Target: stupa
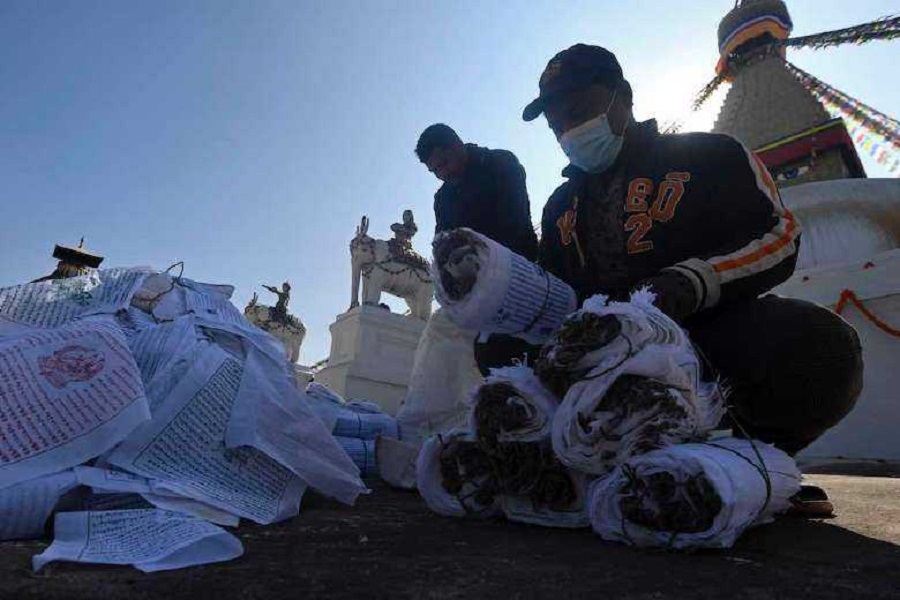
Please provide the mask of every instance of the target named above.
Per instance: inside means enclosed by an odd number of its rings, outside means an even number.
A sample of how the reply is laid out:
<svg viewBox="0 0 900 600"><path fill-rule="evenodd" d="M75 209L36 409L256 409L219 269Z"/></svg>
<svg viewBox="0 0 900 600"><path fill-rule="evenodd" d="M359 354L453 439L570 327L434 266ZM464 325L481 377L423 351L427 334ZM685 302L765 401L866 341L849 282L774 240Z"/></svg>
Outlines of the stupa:
<svg viewBox="0 0 900 600"><path fill-rule="evenodd" d="M712 131L736 136L759 156L782 187L813 181L866 177L856 146L892 171L900 171L900 123L807 73L786 60L786 48L817 48L900 37L900 17L892 17L843 29L794 38L789 37L794 25L783 0L739 0L721 21L718 30L719 57L715 77L699 94L695 104L698 109L723 82L732 83Z"/></svg>
<svg viewBox="0 0 900 600"><path fill-rule="evenodd" d="M900 123L794 65L785 57L788 48L824 48L900 37L900 15L842 29L791 38L793 23L783 0L738 0L720 23L718 30L719 57L715 76L697 96L693 108L700 108L720 85L731 83L712 131L732 135L745 143L766 165L780 187L782 201L802 226L803 234L796 271L792 277L773 291L782 295L816 302L839 312L859 331L866 366L864 390L851 414L800 454L803 460L868 459L900 461L900 441L895 434L900 425L900 370L900 265L900 179L867 179L859 154L866 153L890 173L900 175Z"/></svg>

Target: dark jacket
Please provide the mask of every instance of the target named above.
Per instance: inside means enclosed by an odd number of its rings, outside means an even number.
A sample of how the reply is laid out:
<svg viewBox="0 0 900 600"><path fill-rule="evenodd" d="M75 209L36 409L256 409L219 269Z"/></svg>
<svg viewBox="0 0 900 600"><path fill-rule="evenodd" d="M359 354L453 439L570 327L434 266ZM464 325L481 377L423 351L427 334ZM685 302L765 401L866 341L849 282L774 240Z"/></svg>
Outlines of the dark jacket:
<svg viewBox="0 0 900 600"><path fill-rule="evenodd" d="M467 227L491 238L530 260L537 260L537 238L532 225L524 170L513 153L503 150L493 150L470 144L466 144L467 161L464 175L460 182L444 183L436 193L434 207L436 222L436 233L461 227Z"/></svg>
<svg viewBox="0 0 900 600"><path fill-rule="evenodd" d="M686 316L721 303L759 295L787 279L795 269L800 229L792 214L784 208L776 186L761 162L738 141L726 135L696 133L677 135L659 135L654 120L634 125L616 162L605 174L591 175L569 165L563 174L570 179L554 192L544 210L542 222L541 265L573 286L582 299L599 292L621 298L641 282L657 281L661 290L672 288L673 279L692 294Z"/></svg>

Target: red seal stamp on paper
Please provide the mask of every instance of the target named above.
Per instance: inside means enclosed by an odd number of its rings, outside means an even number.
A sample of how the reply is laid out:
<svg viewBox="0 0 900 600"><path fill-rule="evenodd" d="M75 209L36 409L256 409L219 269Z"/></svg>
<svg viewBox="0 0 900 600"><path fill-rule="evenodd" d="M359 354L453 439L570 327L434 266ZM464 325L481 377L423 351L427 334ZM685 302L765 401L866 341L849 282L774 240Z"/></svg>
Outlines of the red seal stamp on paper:
<svg viewBox="0 0 900 600"><path fill-rule="evenodd" d="M82 382L90 380L100 373L104 369L105 357L101 352L78 345L68 345L57 350L51 355L40 357L38 361L41 373L55 388L62 388L73 382Z"/></svg>

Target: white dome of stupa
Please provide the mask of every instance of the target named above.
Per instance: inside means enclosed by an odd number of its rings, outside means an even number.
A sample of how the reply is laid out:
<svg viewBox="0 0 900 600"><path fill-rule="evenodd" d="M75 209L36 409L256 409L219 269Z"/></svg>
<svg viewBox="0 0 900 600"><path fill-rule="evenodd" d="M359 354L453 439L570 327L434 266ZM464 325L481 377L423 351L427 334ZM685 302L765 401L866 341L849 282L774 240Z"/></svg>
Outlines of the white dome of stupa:
<svg viewBox="0 0 900 600"><path fill-rule="evenodd" d="M797 270L854 262L864 261L877 254L900 247L900 179L843 179L808 183L781 189L783 202L795 214L803 229L802 238Z"/></svg>

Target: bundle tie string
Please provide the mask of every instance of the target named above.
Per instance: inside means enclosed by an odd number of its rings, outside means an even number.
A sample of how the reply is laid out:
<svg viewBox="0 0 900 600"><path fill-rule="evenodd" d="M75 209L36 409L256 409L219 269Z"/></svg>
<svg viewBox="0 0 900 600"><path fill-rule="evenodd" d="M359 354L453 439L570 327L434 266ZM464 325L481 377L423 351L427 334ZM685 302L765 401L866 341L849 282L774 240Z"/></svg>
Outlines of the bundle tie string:
<svg viewBox="0 0 900 600"><path fill-rule="evenodd" d="M180 267L178 275L173 277L169 286L168 289L162 291L152 297L147 301L150 309L149 313L151 317L158 324L162 322L154 313L155 307L162 297L174 290L176 284L181 285L181 281L184 271L184 261L178 261L165 269L163 273L168 274L173 268Z"/></svg>
<svg viewBox="0 0 900 600"><path fill-rule="evenodd" d="M551 283L549 273L545 270L541 269L545 279L545 292L541 307L530 323L521 331L513 335L517 335L527 333L544 317L549 306L551 291Z"/></svg>
<svg viewBox="0 0 900 600"><path fill-rule="evenodd" d="M748 442L759 464L754 463L751 459L732 449L710 441L700 442L705 445L731 452L755 468L762 478L766 487L766 497L754 520L758 519L765 511L771 502L773 490L769 469L766 465L754 439L749 434L740 421L732 405L726 403L726 412L734 426ZM700 359L708 369L712 379L720 382L720 375L699 346L692 344ZM632 466L626 463L621 466L626 479L625 486L629 485L638 477ZM628 532L627 522L623 511L620 521L621 533L628 542L634 545L634 541ZM680 532L673 531L665 549L672 550ZM789 474L774 472L781 475L790 476Z"/></svg>

